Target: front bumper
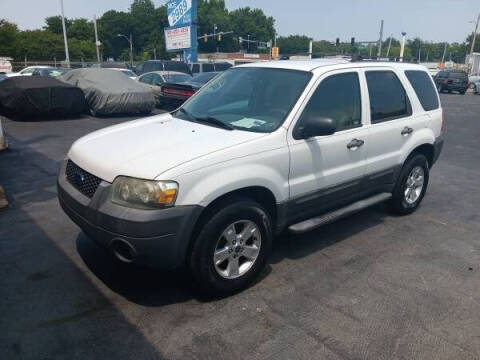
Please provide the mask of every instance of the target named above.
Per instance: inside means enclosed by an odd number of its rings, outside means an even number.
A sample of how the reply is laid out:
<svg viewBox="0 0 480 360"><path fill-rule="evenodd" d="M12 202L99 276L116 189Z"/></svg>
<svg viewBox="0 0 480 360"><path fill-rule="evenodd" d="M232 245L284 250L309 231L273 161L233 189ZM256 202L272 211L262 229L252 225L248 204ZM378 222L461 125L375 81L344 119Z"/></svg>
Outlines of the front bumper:
<svg viewBox="0 0 480 360"><path fill-rule="evenodd" d="M128 208L112 203L110 199L110 183L102 181L94 195L91 199L81 193L67 180L65 174L66 160L61 165L57 183L59 203L65 212L88 236L100 245L110 251L122 261L169 269L180 267L184 264L187 251L194 226L203 208L195 205L189 206L177 206L164 209L148 210Z"/></svg>

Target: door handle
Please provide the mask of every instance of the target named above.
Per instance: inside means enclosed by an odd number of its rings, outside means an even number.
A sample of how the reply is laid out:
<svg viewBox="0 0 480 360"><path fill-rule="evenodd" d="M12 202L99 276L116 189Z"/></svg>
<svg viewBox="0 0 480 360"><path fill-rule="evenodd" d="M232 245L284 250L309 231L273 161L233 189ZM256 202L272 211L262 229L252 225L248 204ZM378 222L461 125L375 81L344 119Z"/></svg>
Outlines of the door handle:
<svg viewBox="0 0 480 360"><path fill-rule="evenodd" d="M355 150L360 147L364 144L364 141L359 139L356 139L356 138L352 140L347 144L347 148L350 150Z"/></svg>
<svg viewBox="0 0 480 360"><path fill-rule="evenodd" d="M401 133L402 136L406 136L411 134L412 132L413 134L414 129L407 126L407 127L404 128Z"/></svg>

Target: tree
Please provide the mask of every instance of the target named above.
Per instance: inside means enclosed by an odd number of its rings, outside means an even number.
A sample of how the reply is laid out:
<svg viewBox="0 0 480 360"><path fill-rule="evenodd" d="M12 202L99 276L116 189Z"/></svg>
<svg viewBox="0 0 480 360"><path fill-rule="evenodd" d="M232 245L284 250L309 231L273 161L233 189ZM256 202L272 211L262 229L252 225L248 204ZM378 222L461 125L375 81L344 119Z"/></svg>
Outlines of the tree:
<svg viewBox="0 0 480 360"><path fill-rule="evenodd" d="M0 19L0 56L14 56L15 46L15 40L17 35L19 31L17 25L7 21L8 20Z"/></svg>
<svg viewBox="0 0 480 360"><path fill-rule="evenodd" d="M231 27L235 34L243 38L247 39L249 34L251 39L266 42L274 38L275 34L274 24L275 20L271 17L267 17L261 9L253 9L246 7L232 11L229 15ZM249 45L250 50L255 50L255 46ZM244 49L248 46L244 43L243 48Z"/></svg>
<svg viewBox="0 0 480 360"><path fill-rule="evenodd" d="M93 22L83 18L79 18L77 19L73 19L70 24L67 31L69 38L74 38L80 40L87 40L94 41L94 26Z"/></svg>
<svg viewBox="0 0 480 360"><path fill-rule="evenodd" d="M62 20L61 16L50 16L52 17L47 17L45 20L46 26L44 26L44 29L49 31L55 34L63 34L63 31ZM68 33L68 29L71 23L70 19L65 18L65 22L67 30L67 35Z"/></svg>
<svg viewBox="0 0 480 360"><path fill-rule="evenodd" d="M287 37L277 37L277 45L280 49L282 54L290 55L291 54L307 54L309 49L309 38L304 35L291 35Z"/></svg>

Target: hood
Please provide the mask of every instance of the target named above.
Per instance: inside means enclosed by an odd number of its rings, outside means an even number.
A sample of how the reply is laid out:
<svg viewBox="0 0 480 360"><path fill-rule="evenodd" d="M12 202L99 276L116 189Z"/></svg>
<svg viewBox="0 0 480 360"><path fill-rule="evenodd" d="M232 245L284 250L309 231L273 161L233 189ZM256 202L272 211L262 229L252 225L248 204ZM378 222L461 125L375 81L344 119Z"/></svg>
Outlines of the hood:
<svg viewBox="0 0 480 360"><path fill-rule="evenodd" d="M119 175L148 179L153 179L162 173L177 166L220 150L224 149L265 136L265 134L236 130L231 131L174 118L169 114L163 114L149 118L133 121L110 127L94 132L76 141L72 146L67 157L85 170L106 181L111 182Z"/></svg>

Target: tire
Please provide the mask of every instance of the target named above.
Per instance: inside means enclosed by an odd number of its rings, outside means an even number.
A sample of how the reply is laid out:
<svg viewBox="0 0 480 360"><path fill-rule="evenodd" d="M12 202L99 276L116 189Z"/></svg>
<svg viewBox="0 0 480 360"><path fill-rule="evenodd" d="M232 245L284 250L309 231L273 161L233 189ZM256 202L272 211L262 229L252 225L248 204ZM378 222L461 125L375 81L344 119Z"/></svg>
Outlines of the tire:
<svg viewBox="0 0 480 360"><path fill-rule="evenodd" d="M423 154L414 154L413 156L409 157L403 166L393 192L392 197L387 203L389 210L393 213L399 215L405 215L413 213L419 206L425 194L428 185L429 177L429 167L427 159ZM415 175L414 171L415 170L417 175L422 173L423 179L422 188L418 187L419 181L415 184L415 190L410 177ZM412 190L407 193L409 187ZM410 197L406 196L409 192Z"/></svg>
<svg viewBox="0 0 480 360"><path fill-rule="evenodd" d="M459 94L464 95L465 95L466 91L467 90L462 90L464 91L459 91Z"/></svg>
<svg viewBox="0 0 480 360"><path fill-rule="evenodd" d="M211 210L199 226L189 258L189 267L196 284L204 295L217 296L232 294L246 288L260 274L266 263L267 258L271 250L273 235L271 215L259 204L246 198L234 198ZM249 225L254 224L256 228L252 235L243 242L245 253L258 245L258 237L260 240L256 257L251 264L247 258L243 255L239 238L235 236L237 243L233 241L228 242L223 235L232 224L236 233L240 233ZM229 247L226 260L214 263L214 254L222 252ZM238 272L230 271L230 263L235 264L236 260L240 266ZM236 268L232 264L232 269Z"/></svg>

